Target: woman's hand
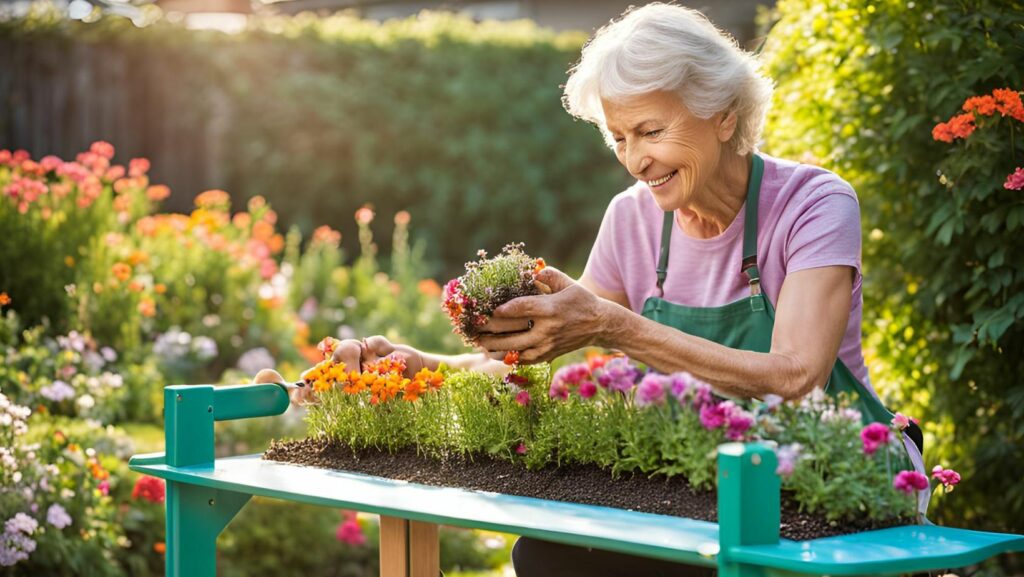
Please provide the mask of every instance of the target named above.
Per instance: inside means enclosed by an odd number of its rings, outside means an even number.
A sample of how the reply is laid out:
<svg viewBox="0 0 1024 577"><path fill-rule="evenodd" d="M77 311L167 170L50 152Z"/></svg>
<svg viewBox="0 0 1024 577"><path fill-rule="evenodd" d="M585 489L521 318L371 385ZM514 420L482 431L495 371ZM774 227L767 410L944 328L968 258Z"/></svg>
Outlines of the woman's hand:
<svg viewBox="0 0 1024 577"><path fill-rule="evenodd" d="M364 370L367 365L391 354L396 354L404 360L406 364L405 376L411 378L420 370L427 365L423 353L408 345L394 344L384 337L377 335L360 340L356 339L347 339L340 342L334 351L332 359L336 362L343 362L348 370Z"/></svg>
<svg viewBox="0 0 1024 577"><path fill-rule="evenodd" d="M487 351L492 358L501 359L510 350L520 351L520 363L529 364L547 361L568 352L600 342L608 303L554 267L546 267L538 273L537 280L542 291L551 293L516 298L495 309L491 320L481 328L482 333L476 342Z"/></svg>
<svg viewBox="0 0 1024 577"><path fill-rule="evenodd" d="M310 403L313 398L313 391L311 386L288 388L287 390L291 403L301 406ZM263 369L258 372L253 379L253 384L276 383L274 384L286 383L286 380L277 371L270 369Z"/></svg>

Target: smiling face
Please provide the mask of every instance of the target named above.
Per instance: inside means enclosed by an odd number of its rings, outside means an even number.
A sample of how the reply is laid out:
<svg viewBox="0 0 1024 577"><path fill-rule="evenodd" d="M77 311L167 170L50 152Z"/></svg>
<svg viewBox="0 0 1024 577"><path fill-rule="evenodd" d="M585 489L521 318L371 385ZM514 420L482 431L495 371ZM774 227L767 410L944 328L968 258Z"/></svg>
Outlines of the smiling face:
<svg viewBox="0 0 1024 577"><path fill-rule="evenodd" d="M709 183L716 178L722 156L727 150L727 143L735 130L736 114L716 114L707 119L698 118L687 109L676 94L668 92L655 92L616 102L601 100L607 127L615 141L615 152L618 159L632 176L648 184L659 207L664 211L691 208L706 200L700 197L708 193Z"/></svg>

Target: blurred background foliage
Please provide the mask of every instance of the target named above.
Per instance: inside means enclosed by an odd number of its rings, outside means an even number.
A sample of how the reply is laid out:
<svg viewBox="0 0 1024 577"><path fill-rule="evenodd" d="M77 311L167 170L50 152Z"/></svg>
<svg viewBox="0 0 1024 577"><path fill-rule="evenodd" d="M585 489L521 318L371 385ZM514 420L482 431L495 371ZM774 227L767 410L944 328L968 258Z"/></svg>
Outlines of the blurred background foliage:
<svg viewBox="0 0 1024 577"><path fill-rule="evenodd" d="M51 218L0 199L0 259L0 290L12 297L0 325L0 391L33 410L29 434L63 456L62 471L87 470L72 445L94 446L111 472L110 496L82 497L83 524L92 517L116 546L114 574L158 572L162 513L129 496L134 478L123 463L129 453L160 449L160 389L168 382L241 382L271 363L291 378L313 358L312 344L327 334L343 337L377 333L430 350L462 351L439 308L440 285L480 248L495 252L508 241L526 241L527 250L572 273L580 273L608 200L629 183L594 128L574 121L560 108L560 87L585 38L579 34L555 34L526 23L477 23L455 16L435 14L380 24L345 17L259 18L239 36L192 31L161 21L140 29L114 16L85 24L42 9L27 18L0 22L0 45L10 66L0 71L0 96L13 103L11 70L41 75L43 91L71 90L60 62L72 62L91 99L118 120L93 124L89 139L109 138L126 166L130 156L156 156L149 178L190 170L192 160L231 193L226 204L195 205L196 189L177 190L159 205L139 182L115 191L118 178L104 179L102 195L88 208L50 207L65 216ZM979 529L1024 531L1024 366L1024 265L1018 241L1024 210L1019 192L1002 189L1002 181L1021 161L1021 127L1006 123L983 127L966 143L935 142L931 127L957 113L965 98L1003 88L1024 89L1024 5L1016 1L782 1L761 20L768 37L762 58L779 85L763 148L767 153L827 166L852 183L860 196L864 229L865 346L873 381L892 407L920 418L927 435L926 460L961 469L966 483L931 509L934 521ZM307 535L280 534L258 519L273 517L282 527L319 526L317 539L331 540L340 519L335 511L281 508L260 501L249 515L267 531L228 533L222 570L234 574L259 574L257 551L282 558L304 550ZM292 416L272 423L248 422L217 429L221 454L261 451L271 436L303 435L302 422ZM91 560L98 550L75 537L74 526L46 537L68 555ZM498 542L469 561L463 567L494 567L508 552ZM62 139L35 153L75 158ZM59 377L75 392L62 400L52 398ZM143 131L153 121L167 128L163 141ZM354 222L351 215L369 203L375 211ZM118 262L131 266L123 280L113 271ZM105 346L117 357L94 361ZM40 122L72 122L40 114ZM0 186L12 177L0 166ZM30 574L44 566L18 565Z"/></svg>
<svg viewBox="0 0 1024 577"><path fill-rule="evenodd" d="M928 0L910 2L858 0L828 1L782 0L765 21L772 26L763 56L769 73L777 82L777 93L766 133L766 151L780 156L819 163L848 179L860 196L864 234L864 322L865 350L874 384L895 408L920 418L927 434L926 455L928 462L958 464L969 482L930 512L934 521L1024 532L1024 396L1024 253L1020 249L1024 200L1020 191L1003 189L1005 177L1024 161L1023 124L1008 119L989 129L980 128L966 143L948 144L932 139L932 127L958 113L966 98L1001 88L1024 89L1024 2Z"/></svg>

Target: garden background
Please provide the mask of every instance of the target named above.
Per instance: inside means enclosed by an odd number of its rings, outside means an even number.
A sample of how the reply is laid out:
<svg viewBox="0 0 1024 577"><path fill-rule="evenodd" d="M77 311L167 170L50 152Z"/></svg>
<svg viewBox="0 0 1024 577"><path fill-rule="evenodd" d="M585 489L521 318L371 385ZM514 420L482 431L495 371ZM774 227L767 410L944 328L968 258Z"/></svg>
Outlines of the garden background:
<svg viewBox="0 0 1024 577"><path fill-rule="evenodd" d="M571 119L560 107L560 87L586 36L543 30L527 22L495 23L437 13L381 24L346 17L255 18L241 35L193 31L157 18L141 27L113 15L74 21L44 7L0 25L0 174L0 314L0 390L12 404L31 408L24 434L16 435L21 416L9 405L0 432L5 450L0 518L23 512L45 522L56 503L71 521L50 523L33 554L0 572L19 575L162 574L160 489L126 471L127 456L161 448L161 387L175 383L240 382L273 365L292 379L315 358L320 337L379 334L429 350L461 351L439 306L440 286L482 247L494 253L507 242L526 241L528 251L573 274L580 273L607 202L629 182L594 128ZM1017 240L1024 225L1024 193L1003 184L1024 161L1022 122L998 113L980 116L970 138L947 138L932 129L959 113L966 98L1024 86L1024 4L1017 2L784 1L762 14L763 60L778 86L762 149L778 156L820 164L848 179L860 196L864 234L865 349L874 384L892 408L921 419L929 462L955 463L967 482L929 512L936 522L978 529L1024 532L1024 255ZM229 527L221 542L223 575L262 575L286 567L312 575L373 575L376 561L372 519L260 500ZM446 569L491 570L507 560L509 541L501 536L451 530L443 538ZM260 452L272 436L303 435L302 419L292 413L283 418L222 427L217 436L223 453ZM169 190L160 183L175 173L199 174L195 188ZM57 168L60 160L76 161L81 170ZM27 126L39 137L14 142ZM89 194L67 195L72 183Z"/></svg>

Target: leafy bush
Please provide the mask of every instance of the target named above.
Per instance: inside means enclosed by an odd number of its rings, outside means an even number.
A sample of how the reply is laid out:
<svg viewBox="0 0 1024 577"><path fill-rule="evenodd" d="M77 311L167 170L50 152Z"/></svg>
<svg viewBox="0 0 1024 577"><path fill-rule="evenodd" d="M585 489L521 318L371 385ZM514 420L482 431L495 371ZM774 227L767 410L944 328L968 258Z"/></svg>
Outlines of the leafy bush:
<svg viewBox="0 0 1024 577"><path fill-rule="evenodd" d="M1024 476L1024 387L1011 376L1024 372L1024 308L1024 262L1016 246L1024 212L1018 192L1003 189L1004 180L1020 163L1019 126L1008 118L953 147L933 139L932 129L958 112L966 98L1024 86L1024 45L1018 40L1024 28L1024 4L1018 2L927 0L912 3L785 0L779 3L764 54L768 69L779 85L767 130L768 150L777 155L819 162L847 179L859 193L863 212L865 289L865 350L874 384L892 401L924 418L929 460L959 462L973 481L956 500L931 512L936 519L982 528L1024 530L1024 487L1015 480Z"/></svg>

